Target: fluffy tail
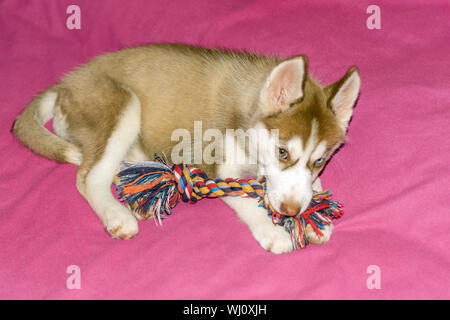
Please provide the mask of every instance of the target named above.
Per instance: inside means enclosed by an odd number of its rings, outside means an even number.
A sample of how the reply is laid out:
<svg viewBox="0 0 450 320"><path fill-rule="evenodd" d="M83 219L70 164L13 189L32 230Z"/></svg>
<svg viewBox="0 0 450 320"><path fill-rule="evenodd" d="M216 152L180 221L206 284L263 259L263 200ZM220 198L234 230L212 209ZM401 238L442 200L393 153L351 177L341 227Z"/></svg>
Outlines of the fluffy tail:
<svg viewBox="0 0 450 320"><path fill-rule="evenodd" d="M26 146L36 153L50 159L61 162L68 162L76 165L80 165L82 157L79 148L73 144L61 138L47 130L43 125L53 117L53 111L58 94L50 88L43 92L33 99L15 121L12 129L16 137Z"/></svg>

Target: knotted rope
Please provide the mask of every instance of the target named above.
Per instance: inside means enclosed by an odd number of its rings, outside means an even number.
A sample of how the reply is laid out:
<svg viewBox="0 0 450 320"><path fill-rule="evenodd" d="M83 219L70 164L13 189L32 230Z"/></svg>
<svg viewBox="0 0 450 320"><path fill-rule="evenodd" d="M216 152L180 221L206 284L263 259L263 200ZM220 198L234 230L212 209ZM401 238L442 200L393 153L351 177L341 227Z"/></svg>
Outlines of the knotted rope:
<svg viewBox="0 0 450 320"><path fill-rule="evenodd" d="M253 179L211 179L200 169L184 164L168 164L163 161L144 161L146 162L131 163L125 162L117 176L121 182L116 186L120 200L125 202L144 220L155 216L161 224L161 220L170 215L172 210L180 201L194 203L204 198L215 198L227 196L236 196L259 199L259 206L266 208L268 214L272 219L273 223L284 227L290 234L294 249L303 248L308 242L305 232L305 228L309 224L318 236L323 236L321 230L332 222L332 219L338 218L343 214L342 205L331 198L330 190L314 194L308 210L294 217L284 216L274 210L265 197L266 191L266 184Z"/></svg>

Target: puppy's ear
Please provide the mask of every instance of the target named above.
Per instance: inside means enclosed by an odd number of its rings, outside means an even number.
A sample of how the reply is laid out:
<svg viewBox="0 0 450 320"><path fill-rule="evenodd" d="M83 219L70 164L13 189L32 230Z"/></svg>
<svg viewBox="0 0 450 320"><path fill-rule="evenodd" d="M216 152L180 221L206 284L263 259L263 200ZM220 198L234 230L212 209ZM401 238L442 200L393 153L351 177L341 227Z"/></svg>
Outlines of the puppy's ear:
<svg viewBox="0 0 450 320"><path fill-rule="evenodd" d="M344 131L346 131L350 120L352 116L355 104L357 100L360 90L360 76L356 67L351 67L347 72L343 78L336 82L325 87L325 92L328 98L328 107L334 112L339 124Z"/></svg>
<svg viewBox="0 0 450 320"><path fill-rule="evenodd" d="M303 56L299 56L283 61L272 70L261 91L260 98L260 103L262 111L265 115L268 115L287 110L293 102L303 97L303 89L307 71L307 59Z"/></svg>

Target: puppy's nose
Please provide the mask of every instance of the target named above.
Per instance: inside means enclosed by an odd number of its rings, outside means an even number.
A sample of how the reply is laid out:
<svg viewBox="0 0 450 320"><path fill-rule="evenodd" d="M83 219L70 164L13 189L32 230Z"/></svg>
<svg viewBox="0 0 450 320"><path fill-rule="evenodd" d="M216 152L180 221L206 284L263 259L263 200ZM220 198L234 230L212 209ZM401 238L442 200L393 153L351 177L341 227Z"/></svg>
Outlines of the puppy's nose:
<svg viewBox="0 0 450 320"><path fill-rule="evenodd" d="M282 202L280 208L281 213L287 216L296 216L300 211L301 206L299 203L289 202Z"/></svg>

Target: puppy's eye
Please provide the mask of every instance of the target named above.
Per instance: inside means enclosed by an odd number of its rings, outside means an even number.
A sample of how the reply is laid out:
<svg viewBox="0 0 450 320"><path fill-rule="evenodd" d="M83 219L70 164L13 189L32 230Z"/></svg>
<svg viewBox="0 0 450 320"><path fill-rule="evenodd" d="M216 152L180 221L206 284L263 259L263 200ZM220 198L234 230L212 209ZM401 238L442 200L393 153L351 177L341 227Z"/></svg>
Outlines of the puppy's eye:
<svg viewBox="0 0 450 320"><path fill-rule="evenodd" d="M320 158L318 159L314 162L314 166L318 167L322 165L323 165L324 161L324 158Z"/></svg>
<svg viewBox="0 0 450 320"><path fill-rule="evenodd" d="M283 148L279 148L279 158L283 160L286 160L288 158L288 154L287 150Z"/></svg>

